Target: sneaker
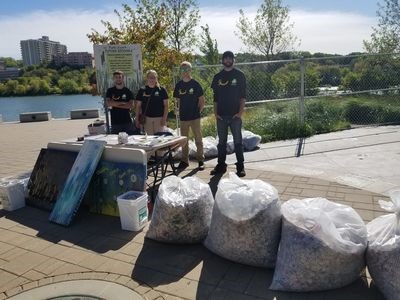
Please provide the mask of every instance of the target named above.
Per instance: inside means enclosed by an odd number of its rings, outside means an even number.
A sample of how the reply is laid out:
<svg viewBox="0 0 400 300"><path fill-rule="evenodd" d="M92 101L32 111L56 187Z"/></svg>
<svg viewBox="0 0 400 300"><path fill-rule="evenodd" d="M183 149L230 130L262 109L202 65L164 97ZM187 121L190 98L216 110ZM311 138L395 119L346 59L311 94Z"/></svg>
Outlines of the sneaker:
<svg viewBox="0 0 400 300"><path fill-rule="evenodd" d="M213 175L222 174L226 172L227 168L226 164L222 165L223 164L217 164L215 168L212 171L211 169L210 175Z"/></svg>
<svg viewBox="0 0 400 300"><path fill-rule="evenodd" d="M236 168L237 170L236 174L238 177L242 177L246 176L246 172L245 172L243 164L236 164Z"/></svg>
<svg viewBox="0 0 400 300"><path fill-rule="evenodd" d="M186 169L189 165L188 164L188 163L181 161L178 166L177 169L182 170Z"/></svg>
<svg viewBox="0 0 400 300"><path fill-rule="evenodd" d="M204 170L205 169L204 162L203 161L199 161L198 164L198 169L200 170Z"/></svg>

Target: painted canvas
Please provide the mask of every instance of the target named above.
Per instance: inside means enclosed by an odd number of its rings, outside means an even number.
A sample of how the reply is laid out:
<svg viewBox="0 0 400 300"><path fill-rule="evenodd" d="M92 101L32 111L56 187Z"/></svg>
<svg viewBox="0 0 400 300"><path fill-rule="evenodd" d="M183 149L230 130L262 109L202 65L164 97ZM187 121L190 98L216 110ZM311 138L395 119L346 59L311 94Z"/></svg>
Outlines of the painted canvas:
<svg viewBox="0 0 400 300"><path fill-rule="evenodd" d="M79 153L69 151L50 149L41 149L40 153L37 159L29 180L28 185L29 196L26 200L26 204L45 210L51 211L57 198L61 191L76 158Z"/></svg>
<svg viewBox="0 0 400 300"><path fill-rule="evenodd" d="M91 180L93 173L94 173L101 156L106 143L105 141L93 140L86 140L82 146L74 163L66 181L63 189L57 200L49 218L50 221L63 225L68 226L81 202Z"/></svg>
<svg viewBox="0 0 400 300"><path fill-rule="evenodd" d="M146 165L138 163L128 163L118 162L100 161L98 168L96 170L85 196L85 203L89 204L91 212L114 216L119 216L119 212L116 197L128 191L144 191L146 186Z"/></svg>
<svg viewBox="0 0 400 300"><path fill-rule="evenodd" d="M147 168L144 160L137 159L132 155L117 155L122 161L116 162L114 156L105 160L101 158L93 175L89 186L82 201L82 204L89 206L90 211L96 213L114 216L119 216L119 212L116 197L128 191L144 191L146 188L146 176ZM50 211L52 210L57 199L62 190L74 162L79 152L47 148L41 150L31 175L28 186L29 196L26 204Z"/></svg>

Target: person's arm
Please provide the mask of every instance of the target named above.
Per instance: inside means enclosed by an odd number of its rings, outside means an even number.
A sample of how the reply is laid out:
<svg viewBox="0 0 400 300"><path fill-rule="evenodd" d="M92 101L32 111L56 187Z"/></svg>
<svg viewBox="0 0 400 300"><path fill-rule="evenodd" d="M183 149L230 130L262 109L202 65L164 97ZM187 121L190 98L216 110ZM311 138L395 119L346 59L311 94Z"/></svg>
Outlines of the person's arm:
<svg viewBox="0 0 400 300"><path fill-rule="evenodd" d="M161 126L166 126L167 122L168 110L169 109L168 104L169 99L165 99L164 98L163 103L164 108L163 115L161 122Z"/></svg>
<svg viewBox="0 0 400 300"><path fill-rule="evenodd" d="M119 108L124 109L128 109L129 111L132 107L133 109L133 100L129 100L128 102L121 102L112 100L111 99L109 103L111 104L110 106Z"/></svg>
<svg viewBox="0 0 400 300"><path fill-rule="evenodd" d="M216 119L221 119L222 121L222 118L218 115L217 108L217 102L214 102L214 114Z"/></svg>
<svg viewBox="0 0 400 300"><path fill-rule="evenodd" d="M198 100L198 106L200 113L203 111L205 104L205 98L203 95L199 97Z"/></svg>
<svg viewBox="0 0 400 300"><path fill-rule="evenodd" d="M240 101L240 105L239 112L232 117L236 118L234 117L241 118L244 111L245 105L246 98L245 100L245 98L241 98Z"/></svg>
<svg viewBox="0 0 400 300"><path fill-rule="evenodd" d="M242 76L240 84L240 103L239 112L233 116L236 117L241 118L244 111L246 99L246 79L243 73Z"/></svg>

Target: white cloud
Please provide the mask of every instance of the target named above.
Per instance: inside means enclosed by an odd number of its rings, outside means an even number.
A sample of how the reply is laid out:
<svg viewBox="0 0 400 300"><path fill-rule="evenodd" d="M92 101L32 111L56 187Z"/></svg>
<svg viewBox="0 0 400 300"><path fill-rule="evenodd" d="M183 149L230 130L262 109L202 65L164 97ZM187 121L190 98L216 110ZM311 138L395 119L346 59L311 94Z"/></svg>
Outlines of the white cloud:
<svg viewBox="0 0 400 300"><path fill-rule="evenodd" d="M45 34L51 39L67 45L68 51L85 51L92 52L92 46L85 35L90 32L93 27L101 32L105 29L99 20L109 20L115 22L117 18L111 10L85 11L68 10L64 11L38 11L16 16L2 16L0 20L0 34L2 38L0 46L0 56L10 56L16 58L21 58L19 44L20 40L40 37ZM346 54L357 51L362 51L362 41L369 38L372 31L372 26L376 24L376 19L358 14L334 11L316 12L294 10L290 12L291 21L295 23L294 32L301 40L300 50L315 52ZM233 33L237 30L235 25L239 17L238 8L232 7L201 7L200 12L202 17L201 24L209 24L212 37L217 39L220 52L230 48L235 52L246 50L240 39ZM247 7L244 12L250 17L255 16L256 7Z"/></svg>
<svg viewBox="0 0 400 300"><path fill-rule="evenodd" d="M112 12L98 11L80 11L68 10L66 11L36 11L32 13L9 17L2 16L0 20L0 35L2 39L0 47L0 56L8 56L21 59L20 44L20 40L40 38L43 35L49 36L50 40L58 41L62 44L66 45L69 52L86 51L92 53L94 48L86 36L93 28L102 32L104 28L100 20L116 20L116 16Z"/></svg>
<svg viewBox="0 0 400 300"><path fill-rule="evenodd" d="M335 11L329 11L323 12L294 10L290 12L290 21L294 24L293 33L301 40L301 44L298 50L309 51L313 53L317 52L343 54L359 51L363 51L363 40L369 39L372 31L372 26L376 25L376 19L358 14ZM239 18L239 8L231 8L221 7L216 9L215 7L201 8L202 23L209 25L211 34L213 38L217 39L218 47L221 52L227 49L230 49L235 52L242 51L246 49L242 42L235 34L236 28L236 23ZM249 19L254 18L257 8L255 7L245 8L245 14Z"/></svg>

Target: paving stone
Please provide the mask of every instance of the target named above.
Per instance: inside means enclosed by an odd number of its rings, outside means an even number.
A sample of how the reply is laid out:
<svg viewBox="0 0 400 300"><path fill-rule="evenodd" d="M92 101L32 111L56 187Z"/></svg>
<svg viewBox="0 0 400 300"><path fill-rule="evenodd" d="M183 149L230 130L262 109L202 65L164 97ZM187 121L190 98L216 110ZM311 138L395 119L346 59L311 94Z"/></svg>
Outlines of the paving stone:
<svg viewBox="0 0 400 300"><path fill-rule="evenodd" d="M26 283L30 282L31 281L27 279L20 276L16 278L11 281L10 281L4 285L0 287L0 292L7 292L16 288Z"/></svg>
<svg viewBox="0 0 400 300"><path fill-rule="evenodd" d="M36 280L38 280L44 277L46 275L35 270L30 270L24 274L23 273L23 277L33 281Z"/></svg>
<svg viewBox="0 0 400 300"><path fill-rule="evenodd" d="M215 286L191 280L184 278L179 279L179 280L169 283L159 285L154 288L155 290L179 297L190 299L210 299L211 295L215 288Z"/></svg>
<svg viewBox="0 0 400 300"><path fill-rule="evenodd" d="M154 290L151 290L149 291L143 295L144 299L149 300L154 300L160 298L158 297L162 297L160 293Z"/></svg>
<svg viewBox="0 0 400 300"><path fill-rule="evenodd" d="M28 252L23 254L16 257L11 261L7 263L2 266L2 269L7 270L15 274L21 275L32 269L36 266L39 265L47 259L47 257L33 252Z"/></svg>
<svg viewBox="0 0 400 300"><path fill-rule="evenodd" d="M15 248L15 246L2 242L0 242L0 256L3 253L7 252Z"/></svg>
<svg viewBox="0 0 400 300"><path fill-rule="evenodd" d="M6 271L0 269L0 290L2 290L2 286L3 287L8 283L18 278L16 275Z"/></svg>
<svg viewBox="0 0 400 300"><path fill-rule="evenodd" d="M50 274L54 276L59 275L73 273L77 273L89 271L89 269L76 265L68 263L65 263L56 269Z"/></svg>
<svg viewBox="0 0 400 300"><path fill-rule="evenodd" d="M32 282L24 284L22 287L23 290L25 291L38 287L38 281L32 281Z"/></svg>
<svg viewBox="0 0 400 300"><path fill-rule="evenodd" d="M17 286L17 287L11 289L7 291L6 290L6 295L9 297L11 297L22 292L23 290L21 286Z"/></svg>
<svg viewBox="0 0 400 300"><path fill-rule="evenodd" d="M88 253L88 255L84 257L79 259L77 263L79 265L90 270L96 270L102 265L110 261L110 259L98 254L90 253Z"/></svg>
<svg viewBox="0 0 400 300"><path fill-rule="evenodd" d="M47 278L43 278L39 280L38 285L39 286L43 286L48 285L52 283L53 283L53 279L55 278L52 277L45 277Z"/></svg>
<svg viewBox="0 0 400 300"><path fill-rule="evenodd" d="M34 270L35 270L41 273L48 275L52 274L55 270L61 267L66 264L66 263L57 259L51 258L49 258L41 264L36 266L35 266Z"/></svg>

